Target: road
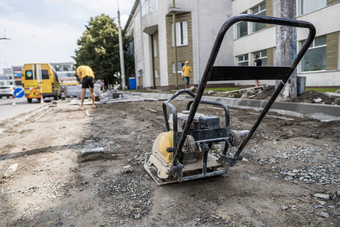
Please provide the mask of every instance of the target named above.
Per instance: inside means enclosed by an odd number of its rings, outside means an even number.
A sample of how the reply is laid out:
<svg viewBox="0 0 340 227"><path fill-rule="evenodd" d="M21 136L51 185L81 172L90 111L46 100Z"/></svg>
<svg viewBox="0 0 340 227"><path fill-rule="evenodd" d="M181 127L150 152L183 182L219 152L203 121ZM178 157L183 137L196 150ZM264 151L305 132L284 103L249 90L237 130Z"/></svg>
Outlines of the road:
<svg viewBox="0 0 340 227"><path fill-rule="evenodd" d="M36 109L42 106L41 105L36 99L33 99L33 103L28 104L26 98L12 98L6 99L8 98L3 98L1 99L0 100L0 121L2 121L16 116L25 113ZM13 102L15 102L15 105L13 105Z"/></svg>

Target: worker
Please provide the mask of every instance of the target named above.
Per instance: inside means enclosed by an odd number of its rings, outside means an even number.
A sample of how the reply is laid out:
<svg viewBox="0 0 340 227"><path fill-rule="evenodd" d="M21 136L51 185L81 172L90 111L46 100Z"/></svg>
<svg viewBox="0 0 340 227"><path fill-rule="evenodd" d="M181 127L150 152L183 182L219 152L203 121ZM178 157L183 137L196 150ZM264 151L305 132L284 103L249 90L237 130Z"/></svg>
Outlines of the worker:
<svg viewBox="0 0 340 227"><path fill-rule="evenodd" d="M182 68L182 77L184 78L185 82L185 89L188 89L189 87L190 78L191 68L189 65L189 61L186 61L184 66Z"/></svg>
<svg viewBox="0 0 340 227"><path fill-rule="evenodd" d="M258 67L262 66L262 60L260 59L259 58L258 54L255 54L254 57L255 58L254 62L254 66ZM255 80L255 85L256 87L260 86L260 84L259 80Z"/></svg>
<svg viewBox="0 0 340 227"><path fill-rule="evenodd" d="M92 69L88 66L82 65L77 68L76 73L82 83L81 99L81 103L80 110L84 110L84 106L83 106L85 94L86 93L86 89L87 87L90 91L92 99L92 107L95 108L96 108L95 100L94 87L94 74Z"/></svg>

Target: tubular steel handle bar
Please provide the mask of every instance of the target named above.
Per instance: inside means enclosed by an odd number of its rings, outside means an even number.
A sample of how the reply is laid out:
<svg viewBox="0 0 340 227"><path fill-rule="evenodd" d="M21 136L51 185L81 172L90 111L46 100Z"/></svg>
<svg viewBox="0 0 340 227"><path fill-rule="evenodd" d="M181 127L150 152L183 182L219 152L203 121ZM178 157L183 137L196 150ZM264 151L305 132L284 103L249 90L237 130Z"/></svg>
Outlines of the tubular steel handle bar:
<svg viewBox="0 0 340 227"><path fill-rule="evenodd" d="M218 33L213 47L204 72L191 110L186 124L178 145L175 152L173 160L173 166L176 166L178 163L179 153L182 149L191 124L195 115L202 96L208 80L209 80L213 71L214 64L220 48L222 42L224 38L225 34L232 25L238 22L243 21L271 24L295 27L308 28L309 30L309 34L301 49L292 63L289 71L276 88L273 94L265 107L259 116L256 122L251 129L248 135L240 146L238 150L235 154L233 159L229 159L230 161L230 166L234 165L236 161L235 158L238 157L257 128L273 103L295 69L305 53L312 42L315 36L316 31L314 26L310 23L305 21L301 21L289 19L242 14L234 16L224 22Z"/></svg>

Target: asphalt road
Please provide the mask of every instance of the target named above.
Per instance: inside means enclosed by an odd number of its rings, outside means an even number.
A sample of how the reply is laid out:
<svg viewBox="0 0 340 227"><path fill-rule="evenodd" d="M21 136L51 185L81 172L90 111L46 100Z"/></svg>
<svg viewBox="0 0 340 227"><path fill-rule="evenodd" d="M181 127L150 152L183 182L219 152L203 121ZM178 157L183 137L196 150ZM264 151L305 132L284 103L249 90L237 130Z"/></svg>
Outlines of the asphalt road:
<svg viewBox="0 0 340 227"><path fill-rule="evenodd" d="M43 105L39 103L37 99L33 99L33 103L28 104L26 98L10 98L8 99L4 97L0 100L0 121L2 121L30 111L37 109ZM15 102L15 105L13 105L13 102Z"/></svg>

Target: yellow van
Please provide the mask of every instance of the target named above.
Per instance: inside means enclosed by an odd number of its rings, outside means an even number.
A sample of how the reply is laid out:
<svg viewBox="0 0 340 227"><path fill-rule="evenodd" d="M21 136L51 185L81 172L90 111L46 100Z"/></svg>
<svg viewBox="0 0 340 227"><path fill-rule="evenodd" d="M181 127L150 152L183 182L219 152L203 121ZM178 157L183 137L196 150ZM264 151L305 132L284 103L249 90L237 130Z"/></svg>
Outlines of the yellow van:
<svg viewBox="0 0 340 227"><path fill-rule="evenodd" d="M24 64L22 71L22 85L25 91L25 95L27 99L28 103L31 103L33 98L37 98L39 101L43 98L48 97L52 97L56 100L61 97L61 89L55 69L48 63L34 63L30 64Z"/></svg>

